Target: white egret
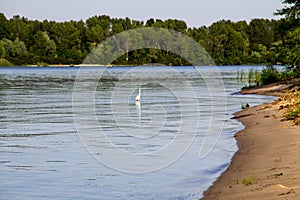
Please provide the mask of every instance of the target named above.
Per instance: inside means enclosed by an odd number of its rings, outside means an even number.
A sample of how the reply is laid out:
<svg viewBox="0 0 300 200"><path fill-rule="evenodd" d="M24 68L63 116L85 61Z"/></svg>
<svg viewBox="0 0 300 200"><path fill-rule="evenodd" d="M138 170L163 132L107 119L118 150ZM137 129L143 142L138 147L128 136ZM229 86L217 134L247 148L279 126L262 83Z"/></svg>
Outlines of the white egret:
<svg viewBox="0 0 300 200"><path fill-rule="evenodd" d="M141 97L141 88L139 88L139 93L136 97L136 101L139 102Z"/></svg>

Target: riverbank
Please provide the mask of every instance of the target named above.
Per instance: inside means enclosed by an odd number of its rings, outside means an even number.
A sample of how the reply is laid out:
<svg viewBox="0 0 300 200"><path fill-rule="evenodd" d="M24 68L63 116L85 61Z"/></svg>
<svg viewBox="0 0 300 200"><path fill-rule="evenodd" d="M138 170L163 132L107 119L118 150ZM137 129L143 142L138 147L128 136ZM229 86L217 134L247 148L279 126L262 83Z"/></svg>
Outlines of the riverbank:
<svg viewBox="0 0 300 200"><path fill-rule="evenodd" d="M232 159L230 166L204 194L203 200L211 199L215 200L220 199L224 200L245 199L300 199L300 126L294 126L292 122L286 120L284 116L292 107L292 103L296 104L299 100L300 94L297 90L298 84L288 83L290 84L275 84L267 87L251 90L246 90L242 92L247 94L252 93L267 95L275 95L280 97L276 101L255 107L248 108L239 112L234 115L236 119L244 124L245 129L239 132L235 136L239 149ZM288 99L292 96L298 99Z"/></svg>

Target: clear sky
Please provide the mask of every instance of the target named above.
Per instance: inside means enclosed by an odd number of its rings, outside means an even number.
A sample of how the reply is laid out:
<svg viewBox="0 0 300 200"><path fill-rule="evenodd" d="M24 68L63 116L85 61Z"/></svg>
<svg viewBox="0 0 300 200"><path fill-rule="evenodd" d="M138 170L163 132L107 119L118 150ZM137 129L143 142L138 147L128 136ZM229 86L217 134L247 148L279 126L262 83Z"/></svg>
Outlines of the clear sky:
<svg viewBox="0 0 300 200"><path fill-rule="evenodd" d="M186 21L189 27L198 27L204 25L209 25L221 19L229 19L233 21L245 20L249 21L254 18L263 18L274 19L273 12L283 7L281 0L146 0L62 0L0 0L0 12L4 13L8 19L16 15L24 16L30 19L64 21L86 19L92 16L105 14L111 17L128 17L132 19L141 20L145 21L150 18L169 19L180 19Z"/></svg>

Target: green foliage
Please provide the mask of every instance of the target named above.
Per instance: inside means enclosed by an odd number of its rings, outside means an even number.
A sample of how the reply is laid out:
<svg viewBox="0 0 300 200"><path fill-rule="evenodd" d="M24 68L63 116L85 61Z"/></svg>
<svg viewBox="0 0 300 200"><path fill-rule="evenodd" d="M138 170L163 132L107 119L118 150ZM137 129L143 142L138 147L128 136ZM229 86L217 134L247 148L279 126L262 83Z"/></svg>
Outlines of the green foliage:
<svg viewBox="0 0 300 200"><path fill-rule="evenodd" d="M2 41L0 41L0 59L5 57L5 53L4 42Z"/></svg>
<svg viewBox="0 0 300 200"><path fill-rule="evenodd" d="M297 110L293 110L287 113L285 116L287 120L293 120L299 117L300 117L300 109L295 109Z"/></svg>
<svg viewBox="0 0 300 200"><path fill-rule="evenodd" d="M244 70L240 70L242 71L238 70L237 75L237 82L240 83L244 83L245 81L245 74Z"/></svg>
<svg viewBox="0 0 300 200"><path fill-rule="evenodd" d="M221 65L231 65L242 64L246 62L249 44L246 33L240 32L233 22L229 21L222 20L213 24L208 28L208 32L206 38L204 38L202 43L206 45L206 49L214 59L216 64Z"/></svg>
<svg viewBox="0 0 300 200"><path fill-rule="evenodd" d="M34 44L32 47L32 49L37 56L44 57L48 56L50 57L54 57L56 54L56 46L54 41L50 39L47 33L46 32L38 31L34 36Z"/></svg>
<svg viewBox="0 0 300 200"><path fill-rule="evenodd" d="M37 65L39 67L45 67L49 66L49 64L44 62L38 62Z"/></svg>
<svg viewBox="0 0 300 200"><path fill-rule="evenodd" d="M270 65L269 65L260 72L257 70L254 72L250 70L248 76L248 82L250 87L251 85L251 83L255 83L256 86L265 85L273 83L280 81L288 81L295 78L299 78L300 76L300 71L299 67L292 67L288 66L283 70L279 72L274 66ZM254 79L251 80L252 76Z"/></svg>
<svg viewBox="0 0 300 200"><path fill-rule="evenodd" d="M285 118L288 120L292 120L295 125L300 125L300 102L298 102L300 101L296 102L292 108L286 113ZM298 97L299 99L299 96Z"/></svg>
<svg viewBox="0 0 300 200"><path fill-rule="evenodd" d="M252 19L247 30L247 35L248 33L249 40L252 45L260 45L267 48L271 47L274 37L274 29L273 29L271 21L263 19Z"/></svg>
<svg viewBox="0 0 300 200"><path fill-rule="evenodd" d="M236 79L239 84L240 78L240 70L237 70L237 75Z"/></svg>
<svg viewBox="0 0 300 200"><path fill-rule="evenodd" d="M248 82L249 86L253 85L251 84L254 83L254 70L252 69L250 69L248 73Z"/></svg>
<svg viewBox="0 0 300 200"><path fill-rule="evenodd" d="M255 70L255 75L254 73L255 78L255 82L256 86L260 86L261 84L261 76L258 70Z"/></svg>
<svg viewBox="0 0 300 200"><path fill-rule="evenodd" d="M253 19L248 23L245 21L233 22L229 20L222 20L214 23L208 27L204 26L195 28L188 28L185 21L174 19L161 20L151 18L145 22L124 18L112 18L106 15L94 16L84 21L55 22L46 20L42 22L29 20L25 17L15 16L11 19L7 20L4 14L0 13L0 42L0 58L4 58L15 64L35 64L39 62L45 62L51 64L80 64L94 47L101 43L113 35L132 29L146 27L156 27L175 30L187 35L192 38L205 48L208 53L214 60L217 65L235 65L258 64L280 64L299 69L300 63L300 37L299 0L282 0L286 7L277 11L277 15L284 15L286 18L278 20L258 19ZM166 39L169 33L166 30L162 35L166 34L166 38L154 38L149 31L149 35L136 35L136 42L149 39L153 39L157 40L157 47L153 50L148 49L129 52L131 46L127 43L117 44L118 48L125 49L125 55L114 62L121 65L129 64L134 65L153 62L176 65L184 65L188 64L181 56L159 50L162 41ZM265 82L276 80L276 72L266 70L263 75L260 81ZM255 72L251 72L250 80L248 82L259 84L259 78ZM289 76L294 77L299 74L297 70L293 70L293 75L292 72L284 73L280 79ZM184 49L182 41L176 41L178 47ZM111 45L111 51L116 51Z"/></svg>
<svg viewBox="0 0 300 200"><path fill-rule="evenodd" d="M242 183L245 185L251 185L255 183L256 181L256 176L253 176L249 177L243 178Z"/></svg>
<svg viewBox="0 0 300 200"><path fill-rule="evenodd" d="M6 60L7 59L1 58L0 59L0 66L12 66L13 64Z"/></svg>
<svg viewBox="0 0 300 200"><path fill-rule="evenodd" d="M299 19L300 15L300 5L299 0L283 0L282 3L290 6L285 6L284 8L276 10L278 11L274 13L276 14L274 15L284 15L288 18L292 18Z"/></svg>
<svg viewBox="0 0 300 200"><path fill-rule="evenodd" d="M1 40L6 37L8 31L7 28L7 20L4 14L2 13L0 13L0 40Z"/></svg>
<svg viewBox="0 0 300 200"><path fill-rule="evenodd" d="M287 46L286 46L281 50L284 51L286 55L285 60L285 64L293 66L300 66L300 28L297 28L292 31L289 31L287 34L286 40Z"/></svg>
<svg viewBox="0 0 300 200"><path fill-rule="evenodd" d="M26 56L28 54L26 46L24 42L19 40L19 38L17 37L14 42L16 56L19 57Z"/></svg>
<svg viewBox="0 0 300 200"><path fill-rule="evenodd" d="M4 46L6 58L13 57L17 56L16 55L16 51L14 43L12 41L5 38L2 41L3 46Z"/></svg>
<svg viewBox="0 0 300 200"><path fill-rule="evenodd" d="M283 72L281 72L281 80L286 81L284 80L289 80L295 78L299 78L300 76L300 68L295 66L287 66Z"/></svg>
<svg viewBox="0 0 300 200"><path fill-rule="evenodd" d="M52 63L55 61L53 60L56 56L56 45L54 41L50 39L49 35L45 32L38 30L36 34L34 35L33 40L34 43L33 44L31 47L30 51L34 54L34 61L38 66L39 64L38 63L48 62Z"/></svg>
<svg viewBox="0 0 300 200"><path fill-rule="evenodd" d="M277 82L280 80L280 75L277 69L273 66L268 66L262 70L261 77L261 81L262 85L264 85Z"/></svg>
<svg viewBox="0 0 300 200"><path fill-rule="evenodd" d="M260 86L261 84L261 73L257 70L254 71L254 69L249 69L247 77L246 76L246 72L245 74L244 70L238 70L237 73L237 82L240 83L245 84L245 88L255 87L256 86Z"/></svg>

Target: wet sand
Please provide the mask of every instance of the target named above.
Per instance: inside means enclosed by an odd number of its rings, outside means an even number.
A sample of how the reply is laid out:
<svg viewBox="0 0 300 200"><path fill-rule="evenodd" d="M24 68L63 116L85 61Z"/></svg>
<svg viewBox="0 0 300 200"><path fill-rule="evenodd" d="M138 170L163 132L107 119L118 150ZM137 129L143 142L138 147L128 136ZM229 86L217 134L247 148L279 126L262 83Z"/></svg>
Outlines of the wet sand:
<svg viewBox="0 0 300 200"><path fill-rule="evenodd" d="M237 199L242 200L255 199L300 199L300 126L295 126L289 121L284 120L284 114L287 110L282 108L283 101L277 99L277 101L259 106L255 107L250 107L235 114L235 118L244 124L245 129L239 132L235 136L239 149L232 159L231 165L204 194L203 200L212 199L233 200ZM281 95L285 93L282 90L287 88L281 85L282 91L275 87L276 91L271 91L265 88L260 94L272 94ZM248 93L257 93L257 91L248 91Z"/></svg>

